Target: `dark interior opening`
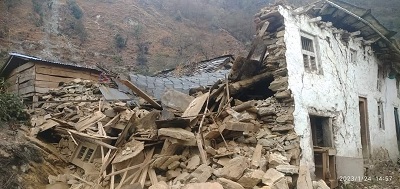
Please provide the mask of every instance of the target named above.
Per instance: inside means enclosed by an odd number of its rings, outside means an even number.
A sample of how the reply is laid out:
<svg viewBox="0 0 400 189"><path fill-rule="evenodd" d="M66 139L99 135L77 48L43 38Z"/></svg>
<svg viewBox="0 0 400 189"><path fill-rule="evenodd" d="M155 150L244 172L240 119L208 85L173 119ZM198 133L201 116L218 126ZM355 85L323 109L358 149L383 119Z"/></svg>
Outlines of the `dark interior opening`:
<svg viewBox="0 0 400 189"><path fill-rule="evenodd" d="M310 125L311 123L312 136L313 146L326 147L332 147L332 143L331 138L332 136L330 123L330 119L329 117L325 117L310 115Z"/></svg>
<svg viewBox="0 0 400 189"><path fill-rule="evenodd" d="M237 93L234 97L242 101L257 100L263 100L273 96L276 93L268 88L271 82L275 80L274 79L272 76L261 80L255 83L250 87L241 91L242 92Z"/></svg>
<svg viewBox="0 0 400 189"><path fill-rule="evenodd" d="M61 140L62 136L53 131L53 129L48 129L48 130L41 132L40 131L37 135L38 139L40 139L42 141L49 143L57 143Z"/></svg>

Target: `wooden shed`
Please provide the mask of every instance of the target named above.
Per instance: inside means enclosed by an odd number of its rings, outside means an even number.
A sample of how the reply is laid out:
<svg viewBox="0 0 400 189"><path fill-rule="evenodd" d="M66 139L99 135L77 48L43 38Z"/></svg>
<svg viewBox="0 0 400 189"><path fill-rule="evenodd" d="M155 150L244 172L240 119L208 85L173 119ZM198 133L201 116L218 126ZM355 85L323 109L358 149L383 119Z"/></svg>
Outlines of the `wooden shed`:
<svg viewBox="0 0 400 189"><path fill-rule="evenodd" d="M38 94L48 92L52 88L57 88L61 82L69 82L76 78L79 78L87 80L98 81L100 72L98 69L78 65L55 62L44 60L40 58L34 57L16 53L10 53L10 56L7 61L0 70L0 77L3 77L10 84L9 91L18 94L23 97L34 97Z"/></svg>

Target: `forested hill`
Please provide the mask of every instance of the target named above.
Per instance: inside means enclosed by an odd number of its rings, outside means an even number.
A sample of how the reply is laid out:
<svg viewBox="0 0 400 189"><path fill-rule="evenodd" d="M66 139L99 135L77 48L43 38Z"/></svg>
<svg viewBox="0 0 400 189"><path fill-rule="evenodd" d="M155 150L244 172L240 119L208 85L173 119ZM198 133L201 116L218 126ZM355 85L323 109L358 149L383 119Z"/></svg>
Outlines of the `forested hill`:
<svg viewBox="0 0 400 189"><path fill-rule="evenodd" d="M211 58L225 54L236 54L245 53L255 33L254 22L254 15L262 8L279 0L0 0L0 62L4 63L8 52L14 51L57 61L90 64L100 63L124 70L150 73L167 68ZM388 28L400 32L400 0L343 0L367 9L372 9L372 14ZM308 4L314 0L285 0L295 7Z"/></svg>

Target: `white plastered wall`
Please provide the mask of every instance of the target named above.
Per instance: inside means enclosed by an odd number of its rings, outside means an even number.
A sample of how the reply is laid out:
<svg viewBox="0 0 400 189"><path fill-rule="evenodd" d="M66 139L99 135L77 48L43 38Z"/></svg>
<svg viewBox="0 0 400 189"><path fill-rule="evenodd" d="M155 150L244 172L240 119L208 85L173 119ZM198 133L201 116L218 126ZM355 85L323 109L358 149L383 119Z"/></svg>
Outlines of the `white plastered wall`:
<svg viewBox="0 0 400 189"><path fill-rule="evenodd" d="M369 126L371 155L381 148L385 149L389 152L390 158L395 159L399 156L397 145L394 116L394 107L399 107L400 103L397 94L396 79L389 79L386 74L381 92L377 90L378 60L370 46L362 46L360 41L352 39L347 43L342 42L339 34L334 34L331 28L322 29L315 23L308 23L309 17L304 15L291 16L289 9L280 6L279 10L285 20L285 35L287 66L289 78L289 87L292 91L295 102L294 122L296 131L301 139L302 156L301 161L309 166L310 170L314 171L313 155L311 137L311 130L309 120L309 113L317 111L333 118L334 147L337 151L337 156L356 160L362 164L363 157L362 150L360 128L359 97L367 97L368 111L368 122ZM323 74L308 73L304 70L301 42L301 31L315 36L318 52L318 61L321 61ZM385 129L380 129L378 125L378 101L382 101L384 105L384 115ZM357 51L356 63L350 62L350 48Z"/></svg>

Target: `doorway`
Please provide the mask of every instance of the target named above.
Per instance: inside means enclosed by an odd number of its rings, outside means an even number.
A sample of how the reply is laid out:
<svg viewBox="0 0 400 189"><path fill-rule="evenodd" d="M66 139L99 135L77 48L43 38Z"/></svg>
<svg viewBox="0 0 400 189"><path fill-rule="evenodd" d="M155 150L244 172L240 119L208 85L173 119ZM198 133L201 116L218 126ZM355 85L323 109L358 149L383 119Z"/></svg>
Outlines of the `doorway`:
<svg viewBox="0 0 400 189"><path fill-rule="evenodd" d="M323 179L331 188L335 188L338 184L337 180L336 167L336 151L334 146L332 117L323 116L319 115L309 115L311 130L314 158L315 168L315 175L317 179Z"/></svg>
<svg viewBox="0 0 400 189"><path fill-rule="evenodd" d="M359 99L359 103L360 123L360 130L361 138L362 150L364 161L364 163L368 163L370 155L370 148L369 131L368 120L368 116L367 99L362 97L360 97Z"/></svg>
<svg viewBox="0 0 400 189"><path fill-rule="evenodd" d="M400 151L400 124L399 117L398 108L394 108L395 125L396 127L396 134L398 147L399 153Z"/></svg>

